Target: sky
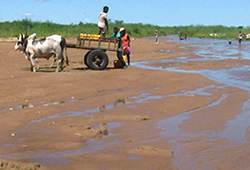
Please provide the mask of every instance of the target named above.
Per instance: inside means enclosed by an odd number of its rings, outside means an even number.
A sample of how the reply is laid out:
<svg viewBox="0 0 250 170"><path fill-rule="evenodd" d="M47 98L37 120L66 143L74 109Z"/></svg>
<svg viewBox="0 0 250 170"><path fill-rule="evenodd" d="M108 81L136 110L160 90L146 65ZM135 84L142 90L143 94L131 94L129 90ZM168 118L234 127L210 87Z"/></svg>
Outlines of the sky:
<svg viewBox="0 0 250 170"><path fill-rule="evenodd" d="M61 24L78 24L80 21L84 23L97 23L99 14L105 5L109 6L108 19L114 20L121 20L125 23L139 23L156 25L161 26L211 25L238 26L250 26L250 0L125 0L65 0L0 0L0 22L19 20L26 18L30 19L33 21L38 21L42 22L49 21Z"/></svg>

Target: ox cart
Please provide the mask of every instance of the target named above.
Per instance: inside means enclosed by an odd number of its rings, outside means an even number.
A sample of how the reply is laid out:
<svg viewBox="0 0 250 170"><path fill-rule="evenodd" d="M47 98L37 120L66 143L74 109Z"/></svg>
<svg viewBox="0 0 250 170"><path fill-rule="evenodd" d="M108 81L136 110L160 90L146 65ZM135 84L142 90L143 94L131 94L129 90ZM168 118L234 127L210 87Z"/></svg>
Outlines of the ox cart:
<svg viewBox="0 0 250 170"><path fill-rule="evenodd" d="M84 64L89 68L93 70L102 70L106 68L109 62L109 59L107 53L106 55L106 51L109 51L118 52L123 50L119 47L119 38L108 38L100 37L100 35L92 34L85 34L81 33L77 38L77 43L75 44L68 44L67 42L67 48L72 48L88 50L83 59Z"/></svg>

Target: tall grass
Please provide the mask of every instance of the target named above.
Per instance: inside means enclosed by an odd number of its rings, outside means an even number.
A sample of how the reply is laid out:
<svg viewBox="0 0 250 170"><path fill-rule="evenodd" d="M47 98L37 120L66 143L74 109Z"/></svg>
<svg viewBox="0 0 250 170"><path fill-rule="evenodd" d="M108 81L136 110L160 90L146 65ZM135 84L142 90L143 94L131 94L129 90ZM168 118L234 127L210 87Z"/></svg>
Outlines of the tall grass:
<svg viewBox="0 0 250 170"><path fill-rule="evenodd" d="M113 21L109 20L109 25L110 29L107 36L110 36L114 27L118 27L118 28L122 26L126 28L128 33L129 34L134 37L143 37L154 36L154 31L157 29L160 36L164 35L177 34L185 36L200 37L209 37L211 33L214 34L221 35L218 38L237 39L239 30L245 33L250 33L250 27L228 27L220 25L214 26L195 25L185 26L163 27L154 25L138 23L136 24L129 24L122 21ZM0 22L0 37L13 37L18 36L19 33L25 33L30 34L35 32L39 37L47 36L53 34L59 34L65 37L74 37L78 36L81 32L85 33L96 34L99 32L98 28L96 24L88 23L85 24L80 22L79 24L64 25L60 24L53 23L49 21L44 22L40 22L32 21L28 19L22 19L24 20L9 22Z"/></svg>

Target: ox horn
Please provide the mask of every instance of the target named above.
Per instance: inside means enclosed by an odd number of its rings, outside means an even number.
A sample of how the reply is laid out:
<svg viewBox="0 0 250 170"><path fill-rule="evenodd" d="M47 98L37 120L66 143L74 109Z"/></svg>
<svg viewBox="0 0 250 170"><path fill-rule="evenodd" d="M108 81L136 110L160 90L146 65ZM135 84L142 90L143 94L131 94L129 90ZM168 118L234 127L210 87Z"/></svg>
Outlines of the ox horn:
<svg viewBox="0 0 250 170"><path fill-rule="evenodd" d="M27 31L26 29L25 38L25 40L28 36Z"/></svg>
<svg viewBox="0 0 250 170"><path fill-rule="evenodd" d="M21 33L18 35L21 36L21 40L23 40L23 34Z"/></svg>

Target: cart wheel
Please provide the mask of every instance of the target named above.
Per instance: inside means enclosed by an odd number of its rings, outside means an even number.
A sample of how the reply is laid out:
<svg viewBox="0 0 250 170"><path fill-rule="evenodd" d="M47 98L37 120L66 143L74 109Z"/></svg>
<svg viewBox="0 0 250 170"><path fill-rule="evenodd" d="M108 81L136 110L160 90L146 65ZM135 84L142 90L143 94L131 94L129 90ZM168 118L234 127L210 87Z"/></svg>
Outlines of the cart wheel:
<svg viewBox="0 0 250 170"><path fill-rule="evenodd" d="M83 59L84 64L89 68L88 60L88 56L91 51L88 51L85 55Z"/></svg>
<svg viewBox="0 0 250 170"><path fill-rule="evenodd" d="M100 50L94 50L90 52L86 58L87 58L87 63L90 69L97 70L102 70L106 68L108 64L109 61L108 58L107 54L104 51Z"/></svg>

